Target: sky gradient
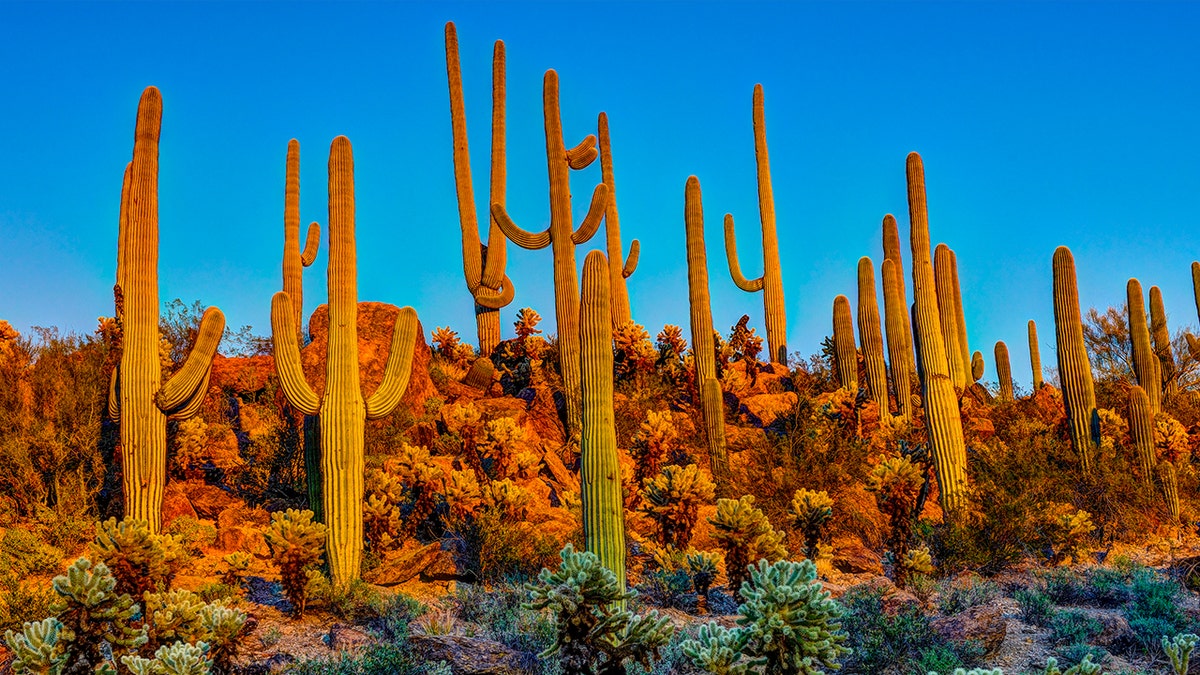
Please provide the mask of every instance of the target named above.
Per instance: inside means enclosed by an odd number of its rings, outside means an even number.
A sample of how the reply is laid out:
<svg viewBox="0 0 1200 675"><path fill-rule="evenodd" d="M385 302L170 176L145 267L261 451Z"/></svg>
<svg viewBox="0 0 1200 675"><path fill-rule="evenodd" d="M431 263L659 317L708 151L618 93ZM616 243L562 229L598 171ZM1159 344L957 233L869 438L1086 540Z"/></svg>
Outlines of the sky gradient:
<svg viewBox="0 0 1200 675"><path fill-rule="evenodd" d="M688 324L682 193L687 175L698 175L703 189L714 325L724 333L746 313L762 335L762 296L737 290L724 263L721 218L728 211L736 217L744 273L761 274L751 115L752 87L763 83L791 350L810 355L830 332L833 296L856 298L856 264L861 255L882 262L881 217L890 211L900 220L906 271L910 272L904 156L916 149L925 161L932 241L945 242L957 253L971 351L983 351L990 382L994 342L1008 342L1016 382L1029 386L1026 321L1038 321L1044 365L1055 366L1050 257L1059 244L1075 252L1083 308L1122 305L1129 276L1162 288L1172 330L1197 323L1188 264L1200 256L1194 197L1200 192L1200 54L1195 41L1200 3L582 3L16 3L0 3L3 103L0 110L0 316L23 332L36 325L90 332L112 308L120 186L142 88L157 85L165 98L160 161L160 297L220 306L231 324L269 335L269 298L281 285L284 158L290 137L301 141L301 217L327 223L326 168L330 140L344 133L355 149L359 298L415 307L427 332L446 324L474 343L472 303L464 283L453 175L443 30L450 19L458 26L476 196L482 215L487 195L492 41L503 38L508 50L508 211L526 230L544 229L549 217L541 96L543 71L558 70L567 145L595 132L597 112L609 113L622 235L642 242L641 264L629 283L634 318L654 335L666 323ZM517 297L502 315L506 338L517 307L533 306L554 330L550 254L510 246L509 267ZM326 236L320 254L305 274L305 313L325 300ZM597 162L571 179L577 223L601 174ZM602 232L576 255L604 245Z"/></svg>

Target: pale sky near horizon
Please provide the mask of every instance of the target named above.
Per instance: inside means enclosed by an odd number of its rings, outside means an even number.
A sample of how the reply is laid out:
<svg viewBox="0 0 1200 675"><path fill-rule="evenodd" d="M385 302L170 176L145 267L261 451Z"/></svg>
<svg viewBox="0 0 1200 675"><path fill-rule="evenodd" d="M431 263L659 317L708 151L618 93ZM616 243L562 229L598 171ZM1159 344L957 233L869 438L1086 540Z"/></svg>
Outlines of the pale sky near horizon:
<svg viewBox="0 0 1200 675"><path fill-rule="evenodd" d="M595 130L597 112L609 113L623 237L642 241L642 261L629 282L634 318L654 334L666 323L688 326L683 217L683 182L694 173L703 185L714 325L724 332L746 313L762 335L762 296L738 291L725 268L721 221L727 211L736 217L744 273L761 273L751 116L751 88L763 83L791 350L810 355L830 332L833 296L855 297L858 257L881 261L880 218L890 211L900 220L906 271L911 273L903 162L911 149L924 156L933 243L945 242L957 252L971 350L983 351L991 381L993 344L1007 341L1017 382L1029 386L1026 321L1038 321L1044 365L1054 366L1050 256L1059 244L1075 252L1083 308L1122 305L1129 276L1163 289L1172 330L1197 324L1188 264L1200 256L1194 205L1200 186L1200 55L1195 40L1200 4L1163 2L543 3L106 3L0 3L0 78L0 316L23 332L36 325L91 332L98 316L111 314L121 174L130 154L137 100L145 85L159 86L164 98L160 175L160 297L220 306L231 324L269 335L270 295L280 288L284 160L288 138L302 142L301 218L327 223L325 170L331 138L345 133L355 146L359 298L415 306L427 332L446 324L474 343L472 304L463 279L452 165L443 26L452 19L458 26L477 202L483 215L488 181L491 42L503 38L508 49L508 211L529 231L545 227L549 214L541 100L542 73L558 70L568 146ZM509 247L509 270L517 295L502 317L506 337L517 308L534 306L554 330L550 253ZM305 274L305 313L325 300L326 237L316 262ZM574 214L580 220L600 173L599 163L573 176ZM603 245L603 231L576 256Z"/></svg>

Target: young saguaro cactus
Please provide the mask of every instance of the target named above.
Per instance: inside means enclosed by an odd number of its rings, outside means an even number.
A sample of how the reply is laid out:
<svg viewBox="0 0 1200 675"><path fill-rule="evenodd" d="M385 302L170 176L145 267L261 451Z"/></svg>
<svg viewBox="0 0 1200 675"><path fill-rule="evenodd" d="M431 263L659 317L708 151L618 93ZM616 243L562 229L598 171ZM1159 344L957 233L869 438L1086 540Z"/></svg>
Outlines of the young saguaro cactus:
<svg viewBox="0 0 1200 675"><path fill-rule="evenodd" d="M893 259L885 259L881 267L885 302L885 316L888 354L891 372L891 379L900 413L905 420L912 421L911 385L911 374L914 368L909 313L903 297L903 283L898 271L899 267Z"/></svg>
<svg viewBox="0 0 1200 675"><path fill-rule="evenodd" d="M1131 278L1127 283L1127 299L1129 327L1132 344L1133 365L1138 384L1146 392L1153 413L1157 414L1161 409L1161 382L1151 341L1141 283L1135 278Z"/></svg>
<svg viewBox="0 0 1200 675"><path fill-rule="evenodd" d="M111 373L109 415L121 423L121 452L126 516L146 521L152 533L160 531L163 494L166 480L166 419L186 419L196 414L207 392L212 361L225 326L225 317L217 307L208 307L202 317L196 342L184 365L165 383L161 381L158 278L158 160L163 98L156 87L148 87L141 96L137 115L133 159L127 168L119 231L117 295L124 300L117 308L123 331L121 362Z"/></svg>
<svg viewBox="0 0 1200 675"><path fill-rule="evenodd" d="M581 424L580 365L579 354L579 288L577 278L575 247L588 241L596 232L607 208L608 188L602 181L594 190L588 212L578 229L573 229L570 187L570 169L581 170L591 164L598 155L595 136L589 135L580 144L568 150L564 143L560 109L558 75L553 69L545 73L543 105L550 193L550 224L547 230L534 234L518 227L510 217L503 204L494 201L491 207L493 217L509 240L523 248L533 250L551 247L553 254L553 270L556 317L561 365L566 401L569 433L577 432Z"/></svg>
<svg viewBox="0 0 1200 675"><path fill-rule="evenodd" d="M1149 291L1150 305L1150 330L1153 341L1155 354L1161 367L1160 378L1164 388L1163 395L1169 398L1177 393L1178 387L1175 377L1175 361L1173 356L1171 342L1161 290L1158 286L1152 286Z"/></svg>
<svg viewBox="0 0 1200 675"><path fill-rule="evenodd" d="M999 380L999 397L1002 401L1011 402L1014 397L1014 392L1008 348L1003 341L998 341L994 347L995 362L997 373Z"/></svg>
<svg viewBox="0 0 1200 675"><path fill-rule="evenodd" d="M886 368L872 261L864 256L858 262L858 325L866 371L869 392L878 405L881 416L889 412Z"/></svg>
<svg viewBox="0 0 1200 675"><path fill-rule="evenodd" d="M475 303L480 356L488 357L500 341L501 333L500 309L512 301L514 294L513 282L505 275L506 257L506 238L493 218L488 218L490 224L487 245L481 243L475 210L458 44L455 26L451 21L445 27L446 53L453 141L453 160L462 239L464 279ZM506 106L505 47L502 41L496 40L493 53L491 177L489 203L506 204Z"/></svg>
<svg viewBox="0 0 1200 675"><path fill-rule="evenodd" d="M741 290L749 292L763 291L766 329L771 362L787 365L786 326L786 313L777 239L775 210L766 137L762 84L756 84L753 93L753 121L764 266L763 275L753 280L747 279L742 273L737 254L734 220L731 214L726 214L724 221L725 244L729 269L734 282Z"/></svg>
<svg viewBox="0 0 1200 675"><path fill-rule="evenodd" d="M971 375L973 383L977 383L983 376L985 369L985 364L981 352L977 351L973 353L971 360Z"/></svg>
<svg viewBox="0 0 1200 675"><path fill-rule="evenodd" d="M599 149L603 183L608 187L608 198L605 218L606 244L610 274L613 330L632 322L631 312L626 281L635 272L640 252L640 242L635 238L631 243L628 257L622 264L623 248L621 240L619 218L617 207L608 119L606 113L600 112L598 120Z"/></svg>
<svg viewBox="0 0 1200 675"><path fill-rule="evenodd" d="M724 406L720 383L717 379L713 338L714 333L712 321L704 230L702 198L698 177L690 176L685 185L685 223L692 349L697 381L700 385L700 395L707 435L711 468L718 493L722 495L729 485L730 475L724 429Z"/></svg>
<svg viewBox="0 0 1200 675"><path fill-rule="evenodd" d="M841 388L854 392L858 391L857 368L857 356L852 315L848 298L844 295L837 295L833 303L833 337L835 349L835 363Z"/></svg>
<svg viewBox="0 0 1200 675"><path fill-rule="evenodd" d="M964 355L959 337L959 327L957 319L957 308L954 289L955 283L951 250L943 243L937 245L934 256L934 271L936 284L937 304L941 330L947 354L947 361L951 377L956 388L963 389L967 388L969 377L969 354Z"/></svg>
<svg viewBox="0 0 1200 675"><path fill-rule="evenodd" d="M1066 246L1056 248L1053 259L1054 310L1058 365L1070 437L1084 471L1089 473L1099 438L1099 419L1096 404L1092 372L1084 340L1073 256Z"/></svg>
<svg viewBox="0 0 1200 675"><path fill-rule="evenodd" d="M328 272L329 324L325 387L320 397L305 380L295 336L294 314L288 294L281 292L273 296L271 313L275 362L282 389L289 403L304 415L319 415L321 448L322 504L328 531L327 551L332 580L337 585L345 585L359 576L363 541L362 507L364 487L364 421L388 416L400 402L409 380L418 324L416 313L411 307L402 308L397 316L383 379L378 389L365 400L360 387L357 328L357 284L353 156L350 141L341 135L331 143L328 174L329 194L329 268Z"/></svg>
<svg viewBox="0 0 1200 675"><path fill-rule="evenodd" d="M1043 383L1043 378L1036 324L1033 320L1028 320L1028 338L1032 378L1032 388L1034 392L1041 387Z"/></svg>
<svg viewBox="0 0 1200 675"><path fill-rule="evenodd" d="M602 564L614 572L623 589L625 585L625 555L624 514L621 472L617 450L613 404L613 359L610 284L607 260L602 252L593 249L586 257L584 265L580 317L583 408L581 446L581 494L583 527L586 550L595 554Z"/></svg>
<svg viewBox="0 0 1200 675"><path fill-rule="evenodd" d="M1148 486L1152 484L1156 458L1154 434L1154 415L1151 411L1147 395L1140 386L1134 385L1129 388L1129 413L1130 433L1137 456L1143 483Z"/></svg>
<svg viewBox="0 0 1200 675"><path fill-rule="evenodd" d="M943 509L953 516L965 505L967 488L965 443L957 397L949 371L947 353L955 347L943 340L939 315L935 279L931 255L923 163L919 154L913 152L907 156L906 169L910 217L914 294L914 333L919 358L927 428L929 432Z"/></svg>

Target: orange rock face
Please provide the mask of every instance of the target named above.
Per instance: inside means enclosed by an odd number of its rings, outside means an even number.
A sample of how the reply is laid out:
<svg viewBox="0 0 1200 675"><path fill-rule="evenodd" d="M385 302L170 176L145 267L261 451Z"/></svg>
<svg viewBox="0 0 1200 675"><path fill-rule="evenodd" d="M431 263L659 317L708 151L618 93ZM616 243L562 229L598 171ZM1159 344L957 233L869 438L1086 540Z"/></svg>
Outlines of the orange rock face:
<svg viewBox="0 0 1200 675"><path fill-rule="evenodd" d="M241 395L250 394L261 391L266 388L270 377L274 375L275 369L273 357L269 356L237 357L226 357L219 355L214 356L210 385Z"/></svg>

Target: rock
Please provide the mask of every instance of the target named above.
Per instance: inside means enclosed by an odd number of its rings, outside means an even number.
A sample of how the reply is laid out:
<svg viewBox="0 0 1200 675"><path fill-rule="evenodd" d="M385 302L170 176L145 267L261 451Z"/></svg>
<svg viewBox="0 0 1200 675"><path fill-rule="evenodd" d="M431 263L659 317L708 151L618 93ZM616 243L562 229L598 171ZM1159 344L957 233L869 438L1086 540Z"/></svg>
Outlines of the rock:
<svg viewBox="0 0 1200 675"><path fill-rule="evenodd" d="M798 396L793 392L753 395L741 399L739 413L746 419L747 423L760 427L770 426L776 419L792 410L798 402Z"/></svg>
<svg viewBox="0 0 1200 675"><path fill-rule="evenodd" d="M162 514L163 527L169 525L173 520L183 517L197 518L197 513L189 500L183 483L179 481L171 481L165 487L163 495Z"/></svg>
<svg viewBox="0 0 1200 675"><path fill-rule="evenodd" d="M364 580L373 584L386 587L395 586L415 578L422 572L433 566L443 557L448 557L449 553L442 550L440 542L433 542L417 549L408 551L402 551L385 559L379 567L363 575Z"/></svg>
<svg viewBox="0 0 1200 675"><path fill-rule="evenodd" d="M275 373L274 358L268 355L245 357L226 357L219 354L214 357L210 379L210 387L215 387L237 394L241 397L263 391L267 388L268 382Z"/></svg>
<svg viewBox="0 0 1200 675"><path fill-rule="evenodd" d="M498 642L487 640L454 635L435 635L413 634L408 640L418 654L428 662L446 661L455 675L518 675L529 671L524 663L520 653Z"/></svg>
<svg viewBox="0 0 1200 675"><path fill-rule="evenodd" d="M932 628L945 639L960 643L969 640L977 640L985 650L983 656L990 656L1002 645L1007 633L1007 623L1001 606L997 604L986 604L972 607L956 615L938 618L932 621Z"/></svg>
<svg viewBox="0 0 1200 675"><path fill-rule="evenodd" d="M579 479L567 469L560 456L554 449L543 444L542 460L543 465L559 488L579 492Z"/></svg>
<svg viewBox="0 0 1200 675"><path fill-rule="evenodd" d="M393 305L376 302L359 302L357 310L358 354L360 374L360 385L364 399L375 392L380 385L390 349L393 331L399 308ZM309 321L309 331L313 341L301 351L301 362L308 382L318 397L323 395L325 384L325 371L329 317L327 304L322 304L314 311ZM432 353L426 341L423 329L419 324L409 382L401 403L415 418L425 414L424 401L439 394L428 374Z"/></svg>
<svg viewBox="0 0 1200 675"><path fill-rule="evenodd" d="M330 649L338 652L357 651L375 642L368 634L356 627L334 624L330 629L326 641Z"/></svg>
<svg viewBox="0 0 1200 675"><path fill-rule="evenodd" d="M857 574L866 573L882 575L883 571L882 563L879 555L865 546L855 538L841 538L833 542L833 558L832 565L834 569L844 573Z"/></svg>
<svg viewBox="0 0 1200 675"><path fill-rule="evenodd" d="M1092 643L1102 646L1114 653L1126 653L1137 646L1137 637L1126 618L1118 612L1098 610L1084 610L1093 618L1100 622L1102 629L1101 633L1093 639Z"/></svg>
<svg viewBox="0 0 1200 675"><path fill-rule="evenodd" d="M197 481L181 481L180 488L185 493L190 504L199 517L214 519L222 512L241 502L241 500L237 499L220 488Z"/></svg>
<svg viewBox="0 0 1200 675"><path fill-rule="evenodd" d="M990 405L993 401L993 397L984 386L976 382L966 389L966 393L977 403L981 405Z"/></svg>
<svg viewBox="0 0 1200 675"><path fill-rule="evenodd" d="M216 544L219 549L228 552L241 551L257 556L269 556L269 549L263 533L270 521L269 513L263 509L240 504L222 511L217 518L217 539Z"/></svg>
<svg viewBox="0 0 1200 675"><path fill-rule="evenodd" d="M295 656L285 652L277 652L264 659L255 658L245 665L241 667L240 672L244 675L271 675L284 672L297 660Z"/></svg>

